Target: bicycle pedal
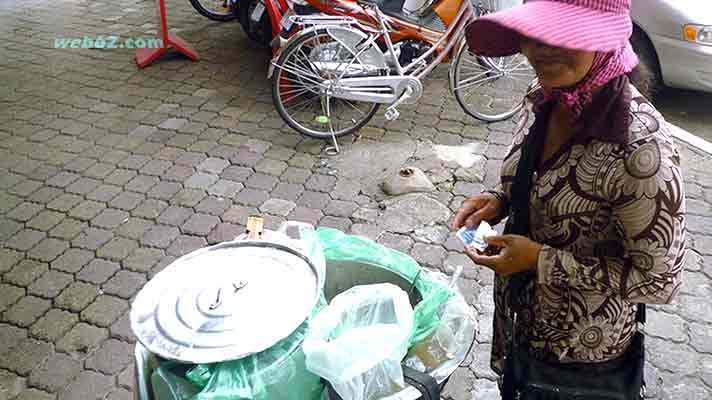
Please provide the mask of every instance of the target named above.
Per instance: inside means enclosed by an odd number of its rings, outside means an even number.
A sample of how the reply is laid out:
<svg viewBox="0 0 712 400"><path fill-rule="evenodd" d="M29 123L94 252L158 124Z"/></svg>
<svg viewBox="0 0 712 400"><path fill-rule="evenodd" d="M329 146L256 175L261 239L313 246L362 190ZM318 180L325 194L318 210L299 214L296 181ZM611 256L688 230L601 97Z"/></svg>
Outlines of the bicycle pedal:
<svg viewBox="0 0 712 400"><path fill-rule="evenodd" d="M390 108L385 111L384 116L388 121L393 121L399 118L400 117L400 113L394 108Z"/></svg>

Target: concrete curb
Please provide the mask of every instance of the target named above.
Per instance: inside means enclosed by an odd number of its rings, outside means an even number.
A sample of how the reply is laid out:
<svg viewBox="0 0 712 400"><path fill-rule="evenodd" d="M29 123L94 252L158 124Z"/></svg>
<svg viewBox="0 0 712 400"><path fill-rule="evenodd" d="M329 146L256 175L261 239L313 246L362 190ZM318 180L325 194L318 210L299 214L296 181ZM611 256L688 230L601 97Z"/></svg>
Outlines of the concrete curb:
<svg viewBox="0 0 712 400"><path fill-rule="evenodd" d="M678 127L673 124L669 124L672 129L672 134L678 139L707 153L712 155L712 143L709 142L684 130L684 129Z"/></svg>

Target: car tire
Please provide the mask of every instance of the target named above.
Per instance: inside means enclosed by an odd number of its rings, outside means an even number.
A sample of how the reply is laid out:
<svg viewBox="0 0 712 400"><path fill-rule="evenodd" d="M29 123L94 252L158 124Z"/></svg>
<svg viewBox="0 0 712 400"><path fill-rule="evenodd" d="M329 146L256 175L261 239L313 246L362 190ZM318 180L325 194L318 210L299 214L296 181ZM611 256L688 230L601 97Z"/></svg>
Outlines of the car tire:
<svg viewBox="0 0 712 400"><path fill-rule="evenodd" d="M656 51L646 34L639 28L635 25L631 39L632 46L639 58L640 62L639 66L630 73L630 78L632 82L645 97L652 101L655 95L664 85Z"/></svg>

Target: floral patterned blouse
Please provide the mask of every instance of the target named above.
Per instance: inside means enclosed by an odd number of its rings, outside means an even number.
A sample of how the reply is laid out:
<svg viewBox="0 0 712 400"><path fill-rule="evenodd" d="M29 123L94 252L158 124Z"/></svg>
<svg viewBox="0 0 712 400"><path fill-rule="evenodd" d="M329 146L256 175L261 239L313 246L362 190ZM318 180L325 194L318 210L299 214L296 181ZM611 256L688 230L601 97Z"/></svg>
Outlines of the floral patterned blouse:
<svg viewBox="0 0 712 400"><path fill-rule="evenodd" d="M538 170L533 179L530 201L530 238L542 245L534 278L517 294L525 306L517 312L516 327L513 331L508 302L509 279L495 275L494 295L495 305L492 369L501 374L504 358L515 331L517 343L527 343L537 358L563 362L600 362L613 359L625 352L635 332L636 303L666 304L670 302L680 288L685 244L685 205L679 155L668 127L660 113L624 78L606 88L591 111L598 123L588 124L587 132L578 133ZM528 119L540 117L529 100L523 120L502 166L499 194L507 201L516 171ZM623 112L623 122L616 122L616 107Z"/></svg>

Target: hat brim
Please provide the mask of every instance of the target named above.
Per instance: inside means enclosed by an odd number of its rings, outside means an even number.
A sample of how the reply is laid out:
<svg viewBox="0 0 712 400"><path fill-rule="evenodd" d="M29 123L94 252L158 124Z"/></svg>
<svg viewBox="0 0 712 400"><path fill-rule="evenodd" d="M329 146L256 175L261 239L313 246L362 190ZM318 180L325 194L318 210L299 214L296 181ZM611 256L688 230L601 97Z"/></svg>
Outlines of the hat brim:
<svg viewBox="0 0 712 400"><path fill-rule="evenodd" d="M528 2L522 5L483 16L472 22L466 29L466 38L469 48L473 53L490 57L508 56L520 52L520 41L522 36L534 39L551 46L588 51L613 51L626 45L632 33L632 22L630 16L601 11L554 1L539 0Z"/></svg>

